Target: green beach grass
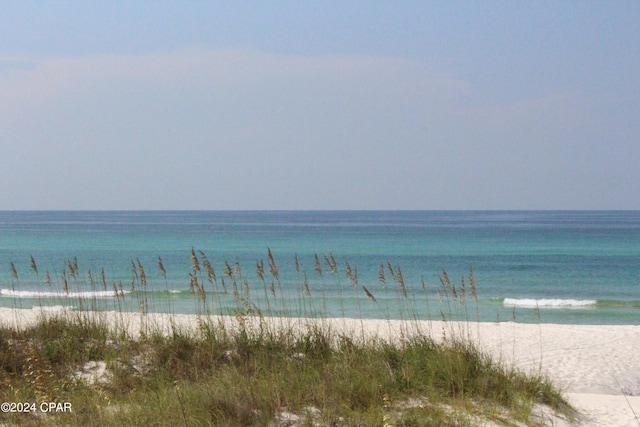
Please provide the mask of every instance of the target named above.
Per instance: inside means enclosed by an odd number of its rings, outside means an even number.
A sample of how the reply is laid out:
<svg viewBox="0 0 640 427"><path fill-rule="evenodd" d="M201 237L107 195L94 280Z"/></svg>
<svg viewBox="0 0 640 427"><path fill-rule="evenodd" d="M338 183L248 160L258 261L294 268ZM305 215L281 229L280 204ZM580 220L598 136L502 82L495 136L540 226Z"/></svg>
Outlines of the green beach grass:
<svg viewBox="0 0 640 427"><path fill-rule="evenodd" d="M205 255L192 250L190 282L198 314L183 323L184 316L147 313L145 299L140 297L140 313L69 310L41 313L35 322L0 326L0 398L23 411L0 413L0 425L57 425L82 426L162 425L269 426L409 426L546 425L538 410L542 406L569 419L574 413L556 386L544 375L521 372L489 357L480 350L471 333L476 288L472 270L467 280L455 286L443 272L440 293L450 309L442 315L450 330L444 331L445 339L435 338L430 330L420 330L410 307L418 301L407 301L407 315L399 334L351 334L318 317L304 319L267 317L250 298L250 288L272 295L269 304L278 304L280 274L273 255L269 250L266 263L258 262L253 285L239 267L225 263L223 277L218 278ZM375 295L358 283L356 268L346 263L342 275L333 257L326 256L326 274L345 281L345 288L362 289L365 301L375 303ZM222 300L206 289L208 283L234 294L237 304L232 307L220 307ZM388 265L389 279L405 297L406 289L400 268ZM147 287L147 275L142 264L133 261L133 286ZM83 290L92 286L71 262L72 286ZM45 402L67 403L72 410L48 411L40 407ZM301 272L301 305L310 290ZM467 317L464 323L447 323L447 317L462 314ZM90 301L79 301L77 307L92 307ZM161 258L157 263L161 277L164 269ZM231 309L233 316L214 315ZM382 266L380 280L387 280ZM35 259L31 270L38 275ZM359 322L364 332L367 319Z"/></svg>

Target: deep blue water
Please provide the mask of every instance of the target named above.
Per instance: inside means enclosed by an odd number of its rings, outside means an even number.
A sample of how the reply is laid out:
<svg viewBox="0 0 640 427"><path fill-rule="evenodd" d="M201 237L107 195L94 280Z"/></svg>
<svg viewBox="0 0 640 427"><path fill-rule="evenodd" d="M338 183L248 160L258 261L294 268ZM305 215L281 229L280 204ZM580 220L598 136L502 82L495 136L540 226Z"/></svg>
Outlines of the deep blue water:
<svg viewBox="0 0 640 427"><path fill-rule="evenodd" d="M525 322L640 324L640 211L251 211L235 212L213 211L85 211L0 211L0 306L30 308L34 306L72 306L78 308L137 310L143 302L147 310L192 313L203 309L200 300L190 291L191 255L192 247L201 265L204 253L216 273L216 282L208 283L204 267L197 275L206 292L207 310L227 313L250 305L266 314L398 318L406 317L435 318L460 316L489 321L513 320ZM440 278L445 270L459 293L464 276L466 309L443 295ZM468 274L472 266L477 287L478 304L470 294ZM267 248L272 252L279 274L279 282L269 271ZM393 279L389 266L403 273L404 287ZM265 282L258 278L256 264L263 260L265 267ZM166 281L157 265L160 256L166 271ZM114 287L127 293L120 299L113 296ZM330 273L331 255L336 262L337 273ZM139 264L145 272L146 285L141 284ZM346 277L346 262L352 268L352 279ZM225 261L235 274L225 276ZM316 269L315 255L320 262L321 276ZM356 268L359 277L355 288L353 279ZM305 275L310 294L305 295ZM31 263L31 256L36 262L37 274ZM233 278L238 291L234 297ZM384 281L379 276L383 265ZM367 296L364 288L376 299Z"/></svg>

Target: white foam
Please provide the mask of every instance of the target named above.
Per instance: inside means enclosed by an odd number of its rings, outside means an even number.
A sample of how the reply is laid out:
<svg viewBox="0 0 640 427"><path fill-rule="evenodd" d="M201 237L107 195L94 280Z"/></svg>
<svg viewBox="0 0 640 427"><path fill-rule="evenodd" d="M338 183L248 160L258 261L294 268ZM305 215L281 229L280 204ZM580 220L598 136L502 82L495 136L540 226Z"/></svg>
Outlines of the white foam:
<svg viewBox="0 0 640 427"><path fill-rule="evenodd" d="M33 305L32 310L37 310L49 312L62 312L71 311L75 308L71 306L56 305L54 306L34 306Z"/></svg>
<svg viewBox="0 0 640 427"><path fill-rule="evenodd" d="M557 308L578 307L586 307L596 305L597 301L595 300L562 299L529 299L505 298L503 304L504 306L515 307L533 307L531 308L540 307Z"/></svg>
<svg viewBox="0 0 640 427"><path fill-rule="evenodd" d="M96 291L74 292L37 291L17 291L9 289L0 289L0 296L19 298L85 298L89 299L94 298L111 298L117 296L115 291ZM130 291L122 291L126 294Z"/></svg>

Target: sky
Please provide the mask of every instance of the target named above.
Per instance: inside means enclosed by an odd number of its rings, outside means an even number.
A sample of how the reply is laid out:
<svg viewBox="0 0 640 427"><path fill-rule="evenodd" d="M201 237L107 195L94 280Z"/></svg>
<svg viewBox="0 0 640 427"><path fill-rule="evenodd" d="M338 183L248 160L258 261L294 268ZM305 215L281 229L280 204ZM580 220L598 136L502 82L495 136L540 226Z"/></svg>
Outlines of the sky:
<svg viewBox="0 0 640 427"><path fill-rule="evenodd" d="M640 209L640 1L594 1L304 1L0 1L0 210L120 210L203 209L207 210L378 209Z"/></svg>

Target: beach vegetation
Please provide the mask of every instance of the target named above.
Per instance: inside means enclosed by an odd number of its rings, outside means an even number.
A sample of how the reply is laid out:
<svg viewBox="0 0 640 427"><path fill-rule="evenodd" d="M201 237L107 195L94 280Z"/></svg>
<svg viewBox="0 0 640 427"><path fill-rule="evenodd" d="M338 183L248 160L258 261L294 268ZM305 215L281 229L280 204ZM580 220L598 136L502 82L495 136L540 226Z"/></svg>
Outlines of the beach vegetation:
<svg viewBox="0 0 640 427"><path fill-rule="evenodd" d="M21 402L36 410L0 413L0 424L16 425L120 426L125 425L305 426L408 426L547 425L537 409L541 406L568 419L574 412L552 381L540 373L524 373L485 354L474 337L473 307L466 307L478 298L473 271L457 285L443 272L440 278L444 330L436 332L422 327L412 307L420 302L411 295L400 267L382 264L377 276L386 293L394 283L407 311L397 335L366 335L364 319L360 319L360 329L347 332L323 316L293 317L268 315L276 307L283 313L292 300L283 298L283 273L269 249L266 263L257 262L255 285L237 261L225 263L219 276L203 252L192 250L188 279L197 313L186 318L174 313L149 313L151 302L145 293L150 277L139 260L132 261L131 297L140 304L138 313L95 311L96 301L83 301L84 310L41 311L36 322L0 325L0 397L3 402ZM333 255L314 257L313 271L306 273L295 259L299 307L311 307L308 274L357 292L363 299L356 305L379 304L376 289L359 282L357 267L345 262L345 284ZM66 264L64 287L108 287L102 269L97 281L85 284L76 261ZM46 402L70 403L71 410L42 411L40 405ZM113 283L114 298L125 298L122 283ZM221 307L225 291L233 294L234 306ZM166 269L160 257L157 264L166 289ZM12 263L12 274L18 287L18 272ZM31 258L33 274L38 275L36 263ZM251 296L261 294L262 305ZM465 322L449 321L462 315Z"/></svg>

